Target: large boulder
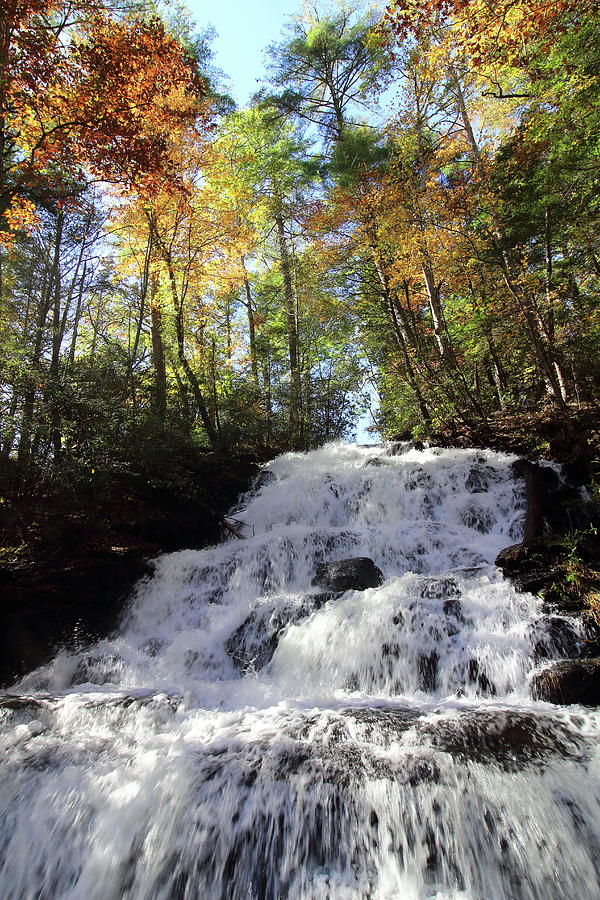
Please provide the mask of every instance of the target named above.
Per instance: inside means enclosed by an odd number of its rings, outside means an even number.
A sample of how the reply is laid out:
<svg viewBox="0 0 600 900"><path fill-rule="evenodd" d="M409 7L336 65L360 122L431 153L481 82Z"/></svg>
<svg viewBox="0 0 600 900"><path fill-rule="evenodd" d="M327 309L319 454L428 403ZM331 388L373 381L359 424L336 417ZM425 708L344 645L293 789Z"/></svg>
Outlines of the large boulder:
<svg viewBox="0 0 600 900"><path fill-rule="evenodd" d="M327 591L342 592L349 590L363 590L381 585L384 580L384 575L371 558L358 557L323 563L317 565L315 576L312 581L312 586L317 586Z"/></svg>
<svg viewBox="0 0 600 900"><path fill-rule="evenodd" d="M531 688L533 698L566 705L577 704L596 706L600 705L600 657L564 660L553 664L536 673L533 678Z"/></svg>
<svg viewBox="0 0 600 900"><path fill-rule="evenodd" d="M562 564L563 549L560 545L539 540L534 542L512 545L503 549L496 558L495 563L502 571L504 576L510 580L515 586L519 590L535 593L558 579L562 579L564 575Z"/></svg>

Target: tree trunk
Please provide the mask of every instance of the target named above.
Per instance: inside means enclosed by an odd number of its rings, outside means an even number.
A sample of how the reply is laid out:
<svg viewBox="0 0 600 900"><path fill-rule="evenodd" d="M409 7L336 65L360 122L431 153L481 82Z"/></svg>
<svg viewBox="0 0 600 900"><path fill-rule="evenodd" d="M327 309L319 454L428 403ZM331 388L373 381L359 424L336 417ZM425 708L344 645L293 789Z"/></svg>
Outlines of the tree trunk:
<svg viewBox="0 0 600 900"><path fill-rule="evenodd" d="M85 283L87 268L87 259L84 263L82 275L80 282L77 301L74 318L69 355L69 367L73 367L74 364L78 332L83 302L83 295L85 287Z"/></svg>
<svg viewBox="0 0 600 900"><path fill-rule="evenodd" d="M134 368L137 357L144 319L146 312L146 301L149 287L150 273L150 265L152 253L153 237L151 228L149 231L145 252L139 291L140 302L135 331L133 345L130 349L127 371L127 380L129 383L132 402L135 408L136 404L136 398L135 381L133 376Z"/></svg>
<svg viewBox="0 0 600 900"><path fill-rule="evenodd" d="M185 333L183 304L179 297L176 278L169 249L162 240L157 230L155 220L150 212L148 218L167 270L175 318L178 358L182 368L190 385L199 414L211 446L216 447L218 443L218 435L211 417L198 380L187 358L185 351Z"/></svg>
<svg viewBox="0 0 600 900"><path fill-rule="evenodd" d="M293 291L291 265L282 214L278 212L275 216L284 289L284 298L286 314L291 386L290 411L290 426L292 441L296 441L300 438L301 392L301 385L299 361L299 350L298 325Z"/></svg>
<svg viewBox="0 0 600 900"><path fill-rule="evenodd" d="M64 221L64 215L62 209L58 212L54 262L53 260L54 278L54 295L52 335L52 352L50 370L50 389L53 407L52 414L51 439L53 450L53 462L55 467L59 465L62 453L61 419L59 400L60 384L60 355L63 331L61 327L61 285L60 262L60 250Z"/></svg>
<svg viewBox="0 0 600 900"><path fill-rule="evenodd" d="M162 336L162 318L160 304L158 297L158 278L157 273L153 273L151 278L150 297L151 341L152 351L152 360L154 379L154 409L159 420L163 425L166 417L167 401L166 370L164 348Z"/></svg>
<svg viewBox="0 0 600 900"><path fill-rule="evenodd" d="M244 275L243 280L246 299L244 305L247 312L247 316L249 332L250 360L253 379L257 387L259 387L259 376L257 352L256 341L256 325L250 285L245 264L245 260L242 255L241 260Z"/></svg>
<svg viewBox="0 0 600 900"><path fill-rule="evenodd" d="M54 293L54 281L57 273L60 243L60 237L57 232L55 240L55 248L53 262L47 270L48 276L44 291L41 297L36 321L34 342L30 358L30 368L33 381L26 391L24 397L17 456L20 478L23 486L26 482L31 460L31 443L35 406L35 401L40 375L39 371L47 319L51 306Z"/></svg>

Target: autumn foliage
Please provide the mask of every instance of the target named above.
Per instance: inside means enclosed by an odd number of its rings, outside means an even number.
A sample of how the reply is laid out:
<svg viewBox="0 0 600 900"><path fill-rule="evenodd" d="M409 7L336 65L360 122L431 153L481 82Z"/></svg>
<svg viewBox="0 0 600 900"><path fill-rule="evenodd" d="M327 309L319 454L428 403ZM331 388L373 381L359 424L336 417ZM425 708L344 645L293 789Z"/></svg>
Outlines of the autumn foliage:
<svg viewBox="0 0 600 900"><path fill-rule="evenodd" d="M471 433L488 440L499 421L541 412L568 434L573 415L598 410L600 326L600 173L597 166L600 128L600 18L590 1L409 0L391 3L380 23L341 9L308 10L271 49L271 82L247 108L235 110L221 94L203 38L193 34L184 12L163 19L94 0L39 0L2 4L0 60L0 454L20 492L48 479L74 480L127 469L164 472L164 454L192 455L210 447L267 453L309 446L348 434L361 412L385 436ZM385 111L373 112L384 89Z"/></svg>
<svg viewBox="0 0 600 900"><path fill-rule="evenodd" d="M3 45L0 54L2 169L0 173L0 213L13 207L7 225L27 225L27 203L66 196L82 188L92 178L147 192L180 185L180 177L171 153L187 129L206 127L207 110L205 86L195 67L176 40L166 33L164 24L156 18L143 21L132 17L114 18L95 0L78 4L58 2L19 2L5 3L2 18ZM24 211L15 217L15 209Z"/></svg>

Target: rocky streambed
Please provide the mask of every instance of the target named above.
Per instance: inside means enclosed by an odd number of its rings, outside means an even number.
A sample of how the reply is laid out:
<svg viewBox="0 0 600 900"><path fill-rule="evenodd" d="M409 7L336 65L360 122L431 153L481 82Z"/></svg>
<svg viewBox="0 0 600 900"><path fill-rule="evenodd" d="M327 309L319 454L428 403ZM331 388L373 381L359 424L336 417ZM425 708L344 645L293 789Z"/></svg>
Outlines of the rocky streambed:
<svg viewBox="0 0 600 900"><path fill-rule="evenodd" d="M334 444L308 454L288 454L273 461L232 513L236 527L225 544L163 555L138 587L117 633L80 650L66 649L0 695L0 741L6 762L0 773L0 892L11 899L50 890L53 896L149 898L365 898L421 900L562 900L566 896L600 897L600 712L594 704L595 661L591 619L581 606L561 607L541 589L561 590L558 568L574 560L554 565L556 579L542 576L535 552L557 538L556 511L581 495L559 476L530 502L538 481L508 454L424 447L408 443L369 447ZM589 673L590 693L569 696L564 678L559 704L543 693L540 679L575 664ZM496 559L516 583L502 577Z"/></svg>
<svg viewBox="0 0 600 900"><path fill-rule="evenodd" d="M551 655L547 641L541 640L535 650L536 662L549 661L532 679L533 697L555 703L600 705L600 506L590 499L586 489L563 476L561 469L519 459L513 466L516 476L524 476L527 503L523 542L502 549L495 562L518 590L533 593L541 599L549 630L553 633L552 646L560 648L561 661L550 663Z"/></svg>

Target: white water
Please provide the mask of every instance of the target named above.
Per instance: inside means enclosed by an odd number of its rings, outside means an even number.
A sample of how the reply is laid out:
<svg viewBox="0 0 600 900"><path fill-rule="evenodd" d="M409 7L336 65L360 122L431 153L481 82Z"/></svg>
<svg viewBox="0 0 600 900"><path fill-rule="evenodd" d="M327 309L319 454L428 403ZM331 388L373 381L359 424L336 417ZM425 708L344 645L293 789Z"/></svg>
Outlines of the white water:
<svg viewBox="0 0 600 900"><path fill-rule="evenodd" d="M30 674L0 700L0 897L87 900L346 898L417 900L551 900L600 898L600 714L530 701L527 687L543 640L546 656L560 656L535 597L516 593L492 564L500 548L519 540L523 514L522 484L512 478L511 457L484 451L367 448L334 443L307 455L287 454L266 467L272 476L235 514L245 523L246 540L167 555L158 560L153 579L141 585L118 635L78 654L61 653L50 666ZM317 562L370 556L386 575L382 587L346 593L320 606L311 583Z"/></svg>

